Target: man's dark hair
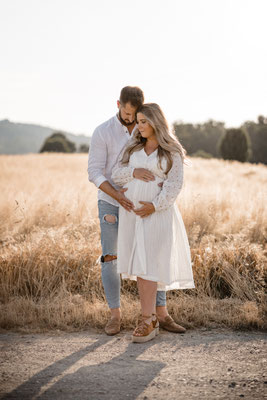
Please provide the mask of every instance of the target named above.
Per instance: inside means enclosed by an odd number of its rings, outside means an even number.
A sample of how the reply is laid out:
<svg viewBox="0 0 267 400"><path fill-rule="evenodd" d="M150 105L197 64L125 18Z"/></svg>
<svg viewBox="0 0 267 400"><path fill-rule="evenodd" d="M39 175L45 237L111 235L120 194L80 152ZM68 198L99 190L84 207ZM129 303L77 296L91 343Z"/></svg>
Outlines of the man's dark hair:
<svg viewBox="0 0 267 400"><path fill-rule="evenodd" d="M119 102L123 105L129 103L134 107L135 107L139 108L144 102L144 95L142 90L138 87L134 86L135 87L130 86L126 86L121 90Z"/></svg>

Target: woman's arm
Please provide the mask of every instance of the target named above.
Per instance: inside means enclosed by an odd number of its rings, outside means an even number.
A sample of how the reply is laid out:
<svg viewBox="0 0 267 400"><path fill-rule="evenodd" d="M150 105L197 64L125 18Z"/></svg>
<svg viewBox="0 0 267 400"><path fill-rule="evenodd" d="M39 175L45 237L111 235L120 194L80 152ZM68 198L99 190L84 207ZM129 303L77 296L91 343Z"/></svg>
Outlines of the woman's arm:
<svg viewBox="0 0 267 400"><path fill-rule="evenodd" d="M167 177L163 183L162 189L158 195L153 201L152 204L154 205L155 211L161 211L166 209L173 205L176 199L182 188L183 182L183 162L180 155L177 151L176 153L172 153L173 163L172 167L168 173Z"/></svg>
<svg viewBox="0 0 267 400"><path fill-rule="evenodd" d="M119 186L123 186L129 182L133 179L134 179L133 172L134 172L134 168L128 165L122 165L121 162L121 155L120 155L117 162L113 168L112 172L112 176L111 178L115 184Z"/></svg>
<svg viewBox="0 0 267 400"><path fill-rule="evenodd" d="M152 181L156 180L152 172L146 169L142 168L135 168L128 166L130 165L126 166L121 164L121 157L119 157L117 162L114 167L112 173L112 177L111 177L114 183L120 186L123 186L135 178L146 182Z"/></svg>

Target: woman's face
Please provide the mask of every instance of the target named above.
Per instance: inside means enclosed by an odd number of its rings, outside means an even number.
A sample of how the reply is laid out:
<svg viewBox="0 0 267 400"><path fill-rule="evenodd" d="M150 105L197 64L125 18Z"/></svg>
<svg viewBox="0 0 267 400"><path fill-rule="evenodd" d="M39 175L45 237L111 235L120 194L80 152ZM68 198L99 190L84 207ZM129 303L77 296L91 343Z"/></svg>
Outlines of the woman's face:
<svg viewBox="0 0 267 400"><path fill-rule="evenodd" d="M141 134L143 138L149 138L151 139L156 137L155 132L151 125L147 122L145 115L140 112L141 113L137 113L137 119L138 129Z"/></svg>

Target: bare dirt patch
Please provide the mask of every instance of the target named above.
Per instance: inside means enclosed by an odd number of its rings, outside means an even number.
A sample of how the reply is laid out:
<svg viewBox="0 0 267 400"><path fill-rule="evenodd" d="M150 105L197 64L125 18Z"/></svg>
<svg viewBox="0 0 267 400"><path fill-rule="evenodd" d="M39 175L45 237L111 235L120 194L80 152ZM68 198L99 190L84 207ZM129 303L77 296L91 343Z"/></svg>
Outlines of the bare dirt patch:
<svg viewBox="0 0 267 400"><path fill-rule="evenodd" d="M143 344L131 343L131 331L124 331L113 338L95 331L85 331L77 333L57 333L35 334L1 333L1 359L0 364L1 388L0 393L1 399L73 399L77 400L92 399L214 399L263 399L267 391L267 345L267 335L261 332L245 332L216 329L212 330L202 329L179 335L163 332L153 341Z"/></svg>

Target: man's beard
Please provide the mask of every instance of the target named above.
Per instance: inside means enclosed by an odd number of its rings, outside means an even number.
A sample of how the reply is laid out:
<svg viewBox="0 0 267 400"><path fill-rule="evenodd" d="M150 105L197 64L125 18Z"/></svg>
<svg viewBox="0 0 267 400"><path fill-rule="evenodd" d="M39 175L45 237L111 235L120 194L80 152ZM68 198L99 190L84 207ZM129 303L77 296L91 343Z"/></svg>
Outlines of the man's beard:
<svg viewBox="0 0 267 400"><path fill-rule="evenodd" d="M128 126L133 125L135 123L135 119L131 122L127 122L122 118L120 110L119 111L119 115L120 121L124 124L122 125Z"/></svg>

